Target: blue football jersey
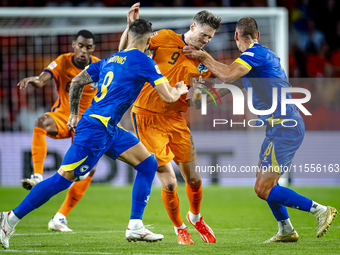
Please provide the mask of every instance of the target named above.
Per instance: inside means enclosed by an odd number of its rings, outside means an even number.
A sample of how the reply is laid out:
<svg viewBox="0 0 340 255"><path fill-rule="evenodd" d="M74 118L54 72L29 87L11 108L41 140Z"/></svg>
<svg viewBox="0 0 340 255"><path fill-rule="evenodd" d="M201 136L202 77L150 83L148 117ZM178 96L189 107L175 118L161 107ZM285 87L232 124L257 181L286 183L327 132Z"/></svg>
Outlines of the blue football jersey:
<svg viewBox="0 0 340 255"><path fill-rule="evenodd" d="M86 70L93 80L98 86L98 91L92 102L92 105L87 109L83 115L86 118L96 122L100 121L107 129L110 134L113 134L117 124L121 119L123 115L135 100L139 94L145 82L149 82L153 87L159 84L168 81L161 73L158 67L154 61L142 52L137 49L129 49L115 53L115 54L110 57L89 65Z"/></svg>
<svg viewBox="0 0 340 255"><path fill-rule="evenodd" d="M259 118L268 124L267 119L294 119L296 120L301 118L298 109L292 104L288 104L286 107L286 115L281 115L281 88L291 87L287 80L286 75L280 63L280 58L276 56L276 54L266 47L256 43L255 44L251 44L249 48L243 52L239 58L234 61L241 64L249 70L248 74L242 77L243 84L246 90L250 87L252 87L253 93L253 105L256 110L267 110L271 108L273 101L273 87L277 87L277 97L278 101L276 110L272 114L259 116ZM286 98L291 99L292 97L290 93L286 93Z"/></svg>

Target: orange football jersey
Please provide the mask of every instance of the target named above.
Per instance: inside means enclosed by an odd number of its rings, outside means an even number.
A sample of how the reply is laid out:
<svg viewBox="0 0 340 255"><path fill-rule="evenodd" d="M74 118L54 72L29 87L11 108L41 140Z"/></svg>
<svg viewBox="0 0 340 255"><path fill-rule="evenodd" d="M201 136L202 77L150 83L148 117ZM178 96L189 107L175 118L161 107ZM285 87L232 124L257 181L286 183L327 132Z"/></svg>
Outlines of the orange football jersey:
<svg viewBox="0 0 340 255"><path fill-rule="evenodd" d="M183 52L183 48L186 44L184 40L184 34L177 34L171 30L161 30L156 32L152 36L150 46L150 55L158 66L161 72L168 80L171 86L174 87L176 83L182 80L189 86L190 84L190 78L202 76L203 77L209 77L211 73L200 61L188 59ZM134 106L158 113L163 113L186 112L188 107L185 101L187 95L182 95L178 101L170 104L164 102L153 87L148 83L146 83L143 88L140 94L134 103Z"/></svg>
<svg viewBox="0 0 340 255"><path fill-rule="evenodd" d="M64 114L68 116L70 115L69 102L69 92L71 81L74 77L80 73L83 69L75 63L74 58L74 53L66 53L68 54L63 54L49 64L47 68L44 69L44 72L49 72L52 76L54 78L57 91L59 97L52 107L51 112L59 112ZM93 98L96 94L97 88L92 87L89 83L84 88L79 107L79 117L84 113L86 109L90 107ZM94 62L98 62L100 59L91 55L90 59L90 63Z"/></svg>

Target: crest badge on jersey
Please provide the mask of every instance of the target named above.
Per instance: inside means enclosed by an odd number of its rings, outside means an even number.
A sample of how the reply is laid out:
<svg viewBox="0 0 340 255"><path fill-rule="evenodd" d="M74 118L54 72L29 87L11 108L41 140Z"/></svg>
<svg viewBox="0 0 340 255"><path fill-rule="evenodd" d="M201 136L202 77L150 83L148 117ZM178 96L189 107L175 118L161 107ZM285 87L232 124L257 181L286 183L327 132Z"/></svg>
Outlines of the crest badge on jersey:
<svg viewBox="0 0 340 255"><path fill-rule="evenodd" d="M153 37L157 35L157 32L153 32L155 33L152 33L151 37Z"/></svg>
<svg viewBox="0 0 340 255"><path fill-rule="evenodd" d="M244 52L240 55L247 55L253 57L254 55L254 53L252 52Z"/></svg>
<svg viewBox="0 0 340 255"><path fill-rule="evenodd" d="M207 72L208 71L208 67L207 69L201 62L197 68L200 73Z"/></svg>
<svg viewBox="0 0 340 255"><path fill-rule="evenodd" d="M54 61L52 62L48 65L49 70L50 69L54 69L57 65L58 64Z"/></svg>
<svg viewBox="0 0 340 255"><path fill-rule="evenodd" d="M88 165L83 165L80 169L80 171L81 173L86 171L90 168L89 167Z"/></svg>

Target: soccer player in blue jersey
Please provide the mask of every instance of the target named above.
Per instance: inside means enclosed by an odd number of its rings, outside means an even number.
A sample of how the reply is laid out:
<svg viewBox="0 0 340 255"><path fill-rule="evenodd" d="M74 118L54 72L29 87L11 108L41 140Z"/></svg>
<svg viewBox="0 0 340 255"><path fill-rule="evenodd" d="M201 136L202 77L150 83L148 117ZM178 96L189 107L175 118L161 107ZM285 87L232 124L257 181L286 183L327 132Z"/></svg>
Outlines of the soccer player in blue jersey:
<svg viewBox="0 0 340 255"><path fill-rule="evenodd" d="M73 143L64 157L62 164L57 173L51 177L35 185L27 196L13 211L0 213L1 229L0 235L2 246L7 249L9 245L9 239L14 233L14 227L23 217L46 202L53 196L69 187L77 177L85 175L93 168L101 156L105 154L114 160L118 158L132 165L137 171L132 193L132 203L130 220L126 233L126 240L149 241L157 241L162 239L163 235L151 233L143 224L142 217L150 194L152 182L158 167L155 157L149 153L142 143L134 136L119 125L120 119L137 97L146 81L150 83L165 102L171 103L176 101L184 94L188 92L187 87L183 81L177 83L175 88L170 86L167 80L161 73L155 62L144 54L149 45L152 31L151 23L143 19L139 19L130 24L128 33L129 44L126 50L118 52L109 58L90 65L72 80L70 91L70 110L71 114L67 125L70 130L76 129ZM78 123L79 104L84 86L90 83L98 83L98 91L91 106L87 109Z"/></svg>
<svg viewBox="0 0 340 255"><path fill-rule="evenodd" d="M258 116L267 126L265 139L261 147L260 158L258 166L261 170L257 173L257 177L255 185L255 191L259 198L266 200L273 214L278 222L279 230L275 235L265 242L297 242L299 237L298 234L294 229L289 218L286 206L312 213L316 217L318 224L317 237L322 237L326 232L337 212L335 208L321 205L301 195L286 187L279 186L278 181L283 171L274 171L280 166L289 167L296 152L300 146L303 140L305 131L304 122L297 108L292 104L287 105L287 110L286 115L281 115L281 105L278 101L277 108L271 116ZM271 108L272 104L272 88L277 88L279 101L281 97L281 88L290 87L285 73L280 64L280 60L272 51L258 43L260 35L256 21L250 17L246 17L239 20L236 26L235 39L238 48L242 55L229 66L216 61L206 53L198 50L191 46L186 46L183 50L187 57L193 59L198 59L217 77L228 82L232 82L241 77L245 89L252 88L253 92L253 104L256 110L266 110ZM221 89L217 92L221 95L228 93L227 89ZM285 121L284 124L291 127L283 127L280 123L286 119L292 121ZM291 98L290 92L286 98ZM263 171L266 167L270 171Z"/></svg>

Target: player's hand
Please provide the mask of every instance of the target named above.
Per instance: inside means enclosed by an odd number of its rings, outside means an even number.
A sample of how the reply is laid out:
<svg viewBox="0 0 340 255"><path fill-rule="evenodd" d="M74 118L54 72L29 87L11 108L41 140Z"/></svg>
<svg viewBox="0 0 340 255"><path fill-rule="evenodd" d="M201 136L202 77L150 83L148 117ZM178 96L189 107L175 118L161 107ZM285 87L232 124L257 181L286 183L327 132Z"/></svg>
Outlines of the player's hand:
<svg viewBox="0 0 340 255"><path fill-rule="evenodd" d="M37 88L38 87L37 83L39 80L39 78L35 77L29 77L27 78L26 78L20 81L17 85L17 86L21 88L19 89L23 89L27 88L28 84L30 84L35 87Z"/></svg>
<svg viewBox="0 0 340 255"><path fill-rule="evenodd" d="M131 23L137 19L139 19L139 11L140 3L138 2L133 5L132 6L129 11L127 17L127 22L129 26Z"/></svg>
<svg viewBox="0 0 340 255"><path fill-rule="evenodd" d="M184 81L181 81L175 84L175 88L179 91L181 95L187 94L188 92L188 88L186 84L185 85Z"/></svg>
<svg viewBox="0 0 340 255"><path fill-rule="evenodd" d="M70 116L67 124L67 128L71 131L75 132L76 127L78 122L78 115L71 114Z"/></svg>
<svg viewBox="0 0 340 255"><path fill-rule="evenodd" d="M204 53L203 51L199 50L197 50L194 46L188 45L189 46L184 46L183 48L183 52L187 58L194 60L200 60L201 56L202 58L202 53Z"/></svg>

